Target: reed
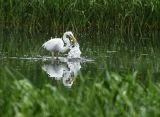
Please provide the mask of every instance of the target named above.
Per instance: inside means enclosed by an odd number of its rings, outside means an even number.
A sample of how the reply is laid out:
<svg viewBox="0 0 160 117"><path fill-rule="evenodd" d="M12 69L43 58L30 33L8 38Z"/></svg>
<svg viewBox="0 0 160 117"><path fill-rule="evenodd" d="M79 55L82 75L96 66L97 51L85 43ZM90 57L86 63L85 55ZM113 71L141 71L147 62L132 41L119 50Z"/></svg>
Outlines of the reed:
<svg viewBox="0 0 160 117"><path fill-rule="evenodd" d="M145 85L139 80L136 72L134 73L126 74L122 76L114 73L110 73L106 71L106 77L100 77L100 74L94 77L94 84L86 84L87 76L80 76L79 81L81 84L76 88L69 90L64 89L59 87L52 86L51 84L46 83L40 88L35 87L27 78L27 77L20 73L12 69L5 67L1 73L0 92L0 108L1 108L0 112L0 116L6 117L11 116L28 116L32 117L39 116L45 117L52 116L98 116L102 117L107 116L115 116L119 115L124 116L143 116L148 117L153 116L157 116L160 114L159 110L160 106L159 102L160 100L160 84L152 82L152 75L148 71L147 80Z"/></svg>
<svg viewBox="0 0 160 117"><path fill-rule="evenodd" d="M74 0L17 0L0 0L0 27L3 29L23 30L30 32L35 31L42 32L40 31L46 32L60 30L64 31L65 30L69 30L86 31L90 30L97 31L101 31L103 32L113 30L117 30L125 32L142 32L150 30L151 31L155 30L159 30L160 24L160 0L130 0L126 1L108 0L102 0L98 1L94 0L80 0L82 1Z"/></svg>

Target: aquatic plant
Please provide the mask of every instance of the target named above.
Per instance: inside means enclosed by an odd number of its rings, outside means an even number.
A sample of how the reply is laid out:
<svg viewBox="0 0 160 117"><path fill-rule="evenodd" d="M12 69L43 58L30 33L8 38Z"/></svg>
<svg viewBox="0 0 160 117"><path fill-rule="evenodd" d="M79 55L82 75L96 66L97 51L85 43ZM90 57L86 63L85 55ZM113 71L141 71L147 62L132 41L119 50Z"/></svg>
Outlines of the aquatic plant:
<svg viewBox="0 0 160 117"><path fill-rule="evenodd" d="M152 75L148 72L147 80L145 85L139 80L137 76L137 72L132 73L123 75L119 75L111 72L109 73L105 69L106 77L99 77L99 75L95 76L93 84L85 84L87 76L80 76L79 80L80 84L77 88L74 88L69 90L63 89L59 87L56 87L46 82L41 88L38 88L31 83L24 75L12 69L5 68L2 73L1 71L2 76L0 82L0 108L1 108L0 112L0 116L6 117L11 116L41 116L45 117L52 116L109 116L115 116L119 115L124 116L156 116L160 114L159 110L160 106L159 102L160 100L160 86L159 82L156 83L152 81Z"/></svg>
<svg viewBox="0 0 160 117"><path fill-rule="evenodd" d="M5 29L22 30L29 32L35 31L42 32L51 32L49 31L57 32L55 31L60 30L63 32L67 30L82 31L102 31L102 32L118 30L124 32L138 32L143 33L141 32L148 31L159 30L160 25L159 21L160 21L160 0L130 0L126 1L122 0L121 1L113 0L99 0L101 1L93 0L80 0L82 1L74 0L0 0L0 25L1 29Z"/></svg>

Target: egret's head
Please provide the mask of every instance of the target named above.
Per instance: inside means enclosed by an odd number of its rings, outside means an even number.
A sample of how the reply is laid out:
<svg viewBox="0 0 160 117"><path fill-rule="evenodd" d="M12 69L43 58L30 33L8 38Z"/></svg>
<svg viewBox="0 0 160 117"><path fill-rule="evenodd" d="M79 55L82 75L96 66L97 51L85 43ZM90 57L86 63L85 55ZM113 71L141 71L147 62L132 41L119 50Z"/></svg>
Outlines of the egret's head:
<svg viewBox="0 0 160 117"><path fill-rule="evenodd" d="M64 36L75 43L78 41L76 39L71 31L68 31L64 33Z"/></svg>

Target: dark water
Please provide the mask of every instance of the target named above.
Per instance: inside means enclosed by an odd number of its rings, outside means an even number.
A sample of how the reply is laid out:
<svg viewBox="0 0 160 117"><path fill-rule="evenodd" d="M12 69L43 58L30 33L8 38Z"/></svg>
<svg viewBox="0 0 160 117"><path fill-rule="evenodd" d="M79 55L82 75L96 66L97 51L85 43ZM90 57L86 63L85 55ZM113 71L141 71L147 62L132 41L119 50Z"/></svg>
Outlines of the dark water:
<svg viewBox="0 0 160 117"><path fill-rule="evenodd" d="M50 59L52 54L41 48L41 45L46 41L52 36L59 36L50 34L36 34L12 33L9 32L5 33L0 33L0 73L3 78L7 72L9 74L7 77L14 75L17 80L27 78L37 87L43 88L44 84L50 83L54 86L64 88L68 87L73 88L78 88L81 84L81 82L85 82L86 85L92 85L95 81L94 79L98 77L101 79L105 78L106 71L113 72L123 75L123 74L127 74L137 72L142 81L144 80L148 72L152 73L155 81L159 81L160 69L160 60L159 43L157 34L151 34L140 37L139 36L131 37L127 36L123 36L119 34L76 34L82 53L82 60L73 60L69 61L61 54L61 60L54 61ZM5 79L1 78L0 80L2 81Z"/></svg>

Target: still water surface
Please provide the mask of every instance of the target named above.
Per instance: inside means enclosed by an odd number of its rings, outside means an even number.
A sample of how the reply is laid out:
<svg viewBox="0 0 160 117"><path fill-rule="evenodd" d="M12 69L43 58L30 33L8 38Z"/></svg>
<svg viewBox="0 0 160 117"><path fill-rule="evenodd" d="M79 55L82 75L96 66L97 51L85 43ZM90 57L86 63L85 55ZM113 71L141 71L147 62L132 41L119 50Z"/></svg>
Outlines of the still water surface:
<svg viewBox="0 0 160 117"><path fill-rule="evenodd" d="M104 80L106 71L113 72L120 74L126 74L130 73L137 72L142 81L145 80L145 77L148 72L152 72L155 81L159 81L160 69L160 58L159 47L158 36L152 36L152 35L141 37L124 37L118 34L77 34L76 36L80 45L80 50L82 51L82 55L81 59L75 60L67 60L65 55L60 55L60 60L52 61L51 54L42 48L41 49L41 45L51 37L60 36L49 34L34 34L34 35L18 33L0 33L0 69L2 74L6 69L11 69L16 74L21 73L22 75L20 78L26 78L30 80L36 87L43 87L44 84L50 83L54 86L64 88L78 88L82 81L87 85L92 85L97 81L93 80L98 77ZM82 79L84 75L86 79Z"/></svg>

